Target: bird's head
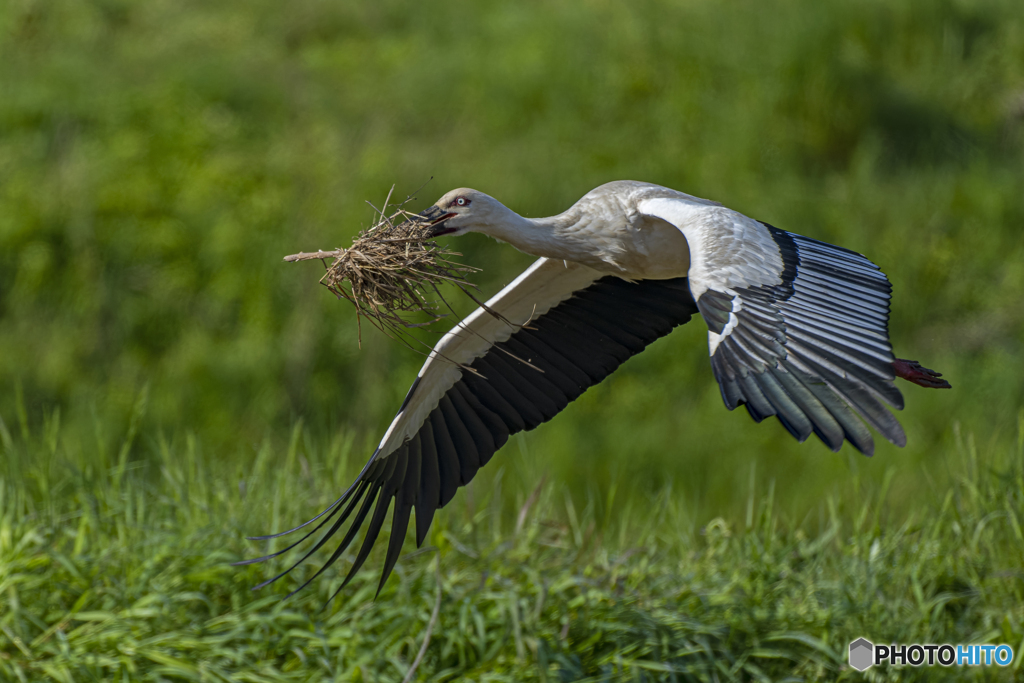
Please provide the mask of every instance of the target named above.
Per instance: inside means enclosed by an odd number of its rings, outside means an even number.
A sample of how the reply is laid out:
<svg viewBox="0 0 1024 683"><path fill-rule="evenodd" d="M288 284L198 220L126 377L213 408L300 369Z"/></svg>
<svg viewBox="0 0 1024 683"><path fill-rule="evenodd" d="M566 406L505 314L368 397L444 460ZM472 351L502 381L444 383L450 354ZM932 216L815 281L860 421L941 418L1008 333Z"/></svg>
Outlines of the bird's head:
<svg viewBox="0 0 1024 683"><path fill-rule="evenodd" d="M420 216L428 220L431 225L430 237L437 237L447 235L456 236L475 231L485 231L487 227L494 224L508 209L487 194L468 188L460 188L448 192L426 211L421 212Z"/></svg>

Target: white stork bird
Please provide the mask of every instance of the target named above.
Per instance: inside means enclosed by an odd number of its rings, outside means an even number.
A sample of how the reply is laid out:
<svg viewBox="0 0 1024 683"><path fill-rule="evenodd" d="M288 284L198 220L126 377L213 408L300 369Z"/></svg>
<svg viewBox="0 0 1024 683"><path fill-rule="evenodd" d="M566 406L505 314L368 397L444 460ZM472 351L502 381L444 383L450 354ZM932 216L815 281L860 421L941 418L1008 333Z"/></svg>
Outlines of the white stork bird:
<svg viewBox="0 0 1024 683"><path fill-rule="evenodd" d="M342 588L363 565L394 502L392 528L378 593L399 557L413 508L416 514L416 542L421 546L436 509L444 506L515 432L532 429L548 420L631 357L699 312L708 326L710 361L728 410L743 404L757 423L772 415L801 443L813 433L835 452L846 441L868 456L875 449L867 424L898 447L906 444L903 429L886 407L902 409L903 399L893 380L898 376L928 387L949 387L935 372L893 357L887 331L891 285L877 266L860 254L772 227L711 201L652 184L619 180L594 189L561 215L537 219L524 218L481 191L454 189L421 215L432 222L432 236L483 233L541 258L486 304L466 318L440 340L424 364L382 441L350 488L328 508L303 525L266 539L297 531L319 520L318 526L283 551L242 563L260 562L288 551L328 526L312 548L292 568L319 549L352 518L343 539L311 581L342 555L370 514L368 530Z"/></svg>

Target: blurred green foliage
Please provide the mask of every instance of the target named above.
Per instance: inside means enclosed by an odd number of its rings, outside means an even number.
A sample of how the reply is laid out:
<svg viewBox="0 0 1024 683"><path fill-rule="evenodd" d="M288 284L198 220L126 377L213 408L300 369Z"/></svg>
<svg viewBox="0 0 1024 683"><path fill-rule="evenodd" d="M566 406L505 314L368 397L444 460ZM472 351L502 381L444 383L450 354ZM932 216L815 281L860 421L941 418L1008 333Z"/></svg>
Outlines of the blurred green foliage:
<svg viewBox="0 0 1024 683"><path fill-rule="evenodd" d="M879 681L1002 681L1019 679L1024 624L1024 411L1015 444L980 449L972 435L959 434L949 449L952 475L948 489L920 495L908 512L897 491L898 467L886 463L884 484L847 503L829 495L796 519L783 512L777 486L756 475L732 495L746 507L739 519L695 518L673 486L625 500L614 489L573 496L569 486L520 469L512 458L493 465L437 516L422 551L405 554L375 600L387 539L382 538L369 563L333 601L345 571L332 570L292 597L285 597L320 567L312 561L255 594L248 589L285 568L285 558L234 568L228 563L283 548L290 538L255 544L241 538L256 523L276 529L333 500L362 459L343 438L322 439L297 425L280 449L265 439L251 460L215 457L198 438L160 438L139 445L131 427L109 448L71 441L53 412L39 430L23 434L0 424L0 679L13 681L292 682L404 680L430 634L415 681L539 682L863 681L866 677L845 665L848 642L865 635L876 643L1009 643L1018 655L1011 667L879 667L868 675ZM340 563L345 570L356 554L350 549ZM129 461L133 448L148 457Z"/></svg>
<svg viewBox="0 0 1024 683"><path fill-rule="evenodd" d="M601 182L624 178L652 181L712 198L774 225L861 251L881 265L895 285L891 331L897 353L946 372L954 392L907 389L907 451L882 446L876 460L898 463L904 499L943 470L954 418L985 440L1007 439L1024 398L1024 154L1024 23L1019 0L672 2L666 0L424 4L311 0L202 3L161 0L12 0L0 6L0 388L0 414L12 419L20 391L32 426L54 405L62 408L67 435L113 440L144 388L150 397L142 432L192 430L219 454L285 431L300 416L317 432L345 432L368 450L392 416L422 358L368 329L359 350L352 313L316 284L318 265L283 265L285 253L346 245L394 183L400 195L422 186L420 207L460 184L481 188L527 216L556 213ZM796 445L781 428L725 412L710 372L703 324L695 320L631 362L554 421L519 440L522 464L582 487L620 485L653 491L669 480L693 509L726 513L743 508L734 495L753 467L779 480L779 499L795 511L844 485L860 467L877 483L881 470L856 456L834 457L817 444ZM478 280L487 294L513 278L532 259L476 235L456 242L468 261L486 268Z"/></svg>

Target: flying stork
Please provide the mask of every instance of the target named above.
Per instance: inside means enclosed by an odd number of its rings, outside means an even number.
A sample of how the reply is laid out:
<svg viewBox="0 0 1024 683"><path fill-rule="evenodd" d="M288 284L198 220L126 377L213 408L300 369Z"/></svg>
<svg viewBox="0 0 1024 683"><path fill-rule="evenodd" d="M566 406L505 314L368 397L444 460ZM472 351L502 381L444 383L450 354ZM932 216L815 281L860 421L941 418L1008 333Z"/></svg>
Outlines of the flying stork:
<svg viewBox="0 0 1024 683"><path fill-rule="evenodd" d="M286 549L241 565L279 556L325 529L311 549L292 567L257 587L278 579L318 550L351 519L344 537L311 582L344 553L369 515L368 530L340 591L363 565L393 505L392 527L378 593L398 559L414 508L417 547L422 544L432 519L514 433L538 427L651 343L699 313L707 325L711 365L727 409L743 405L757 423L772 415L801 443L812 433L835 452L847 441L867 456L875 449L868 425L898 447L907 443L903 429L887 408L901 410L905 403L893 381L897 376L926 387L949 387L939 374L893 356L887 330L891 285L877 265L858 253L776 228L713 202L649 183L617 180L594 189L560 215L536 219L524 218L485 193L466 188L450 191L420 215L430 223L432 237L482 233L540 258L526 271L442 337L428 357L381 442L350 488L323 512L295 529L254 540L274 538L318 524Z"/></svg>

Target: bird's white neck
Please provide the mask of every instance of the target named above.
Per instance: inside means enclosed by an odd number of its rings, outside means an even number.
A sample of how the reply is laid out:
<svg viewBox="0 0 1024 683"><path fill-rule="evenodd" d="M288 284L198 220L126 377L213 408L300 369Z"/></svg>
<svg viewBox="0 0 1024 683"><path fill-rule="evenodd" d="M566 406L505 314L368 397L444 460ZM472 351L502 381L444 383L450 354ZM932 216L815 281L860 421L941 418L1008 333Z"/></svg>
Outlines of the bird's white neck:
<svg viewBox="0 0 1024 683"><path fill-rule="evenodd" d="M479 225L476 230L511 245L524 252L532 255L558 259L572 259L579 246L569 237L572 227L578 222L578 217L572 209L559 215L542 218L526 218L499 204L486 222Z"/></svg>

